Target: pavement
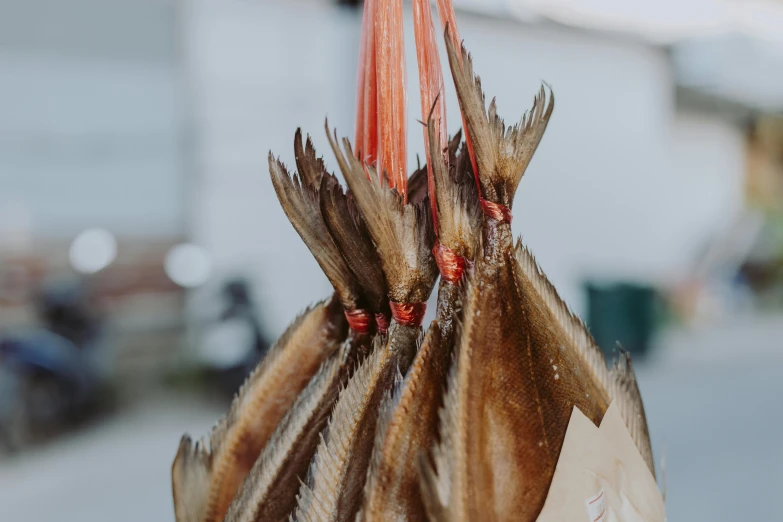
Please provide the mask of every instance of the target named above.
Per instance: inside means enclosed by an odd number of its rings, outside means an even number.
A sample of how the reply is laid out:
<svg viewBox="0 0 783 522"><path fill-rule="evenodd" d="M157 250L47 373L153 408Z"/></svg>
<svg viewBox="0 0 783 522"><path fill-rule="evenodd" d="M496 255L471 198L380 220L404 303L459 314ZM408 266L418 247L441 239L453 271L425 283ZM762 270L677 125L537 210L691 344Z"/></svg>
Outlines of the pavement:
<svg viewBox="0 0 783 522"><path fill-rule="evenodd" d="M691 331L665 337L668 349L662 349L651 360L636 365L658 461L665 456L665 477L668 520L673 522L756 520L780 520L778 495L783 489L783 356L782 336L753 336L745 343L731 336L701 336ZM0 461L0 521L42 522L51 520L89 522L173 521L170 479L170 467L181 433L204 434L222 412L222 408L192 397L163 396L137 405L77 433L65 436L10 460ZM706 359L693 356L712 344L721 356ZM720 346L722 337L733 346ZM699 347L700 339L706 339L709 345ZM767 351L757 349L758 344L769 346Z"/></svg>
<svg viewBox="0 0 783 522"><path fill-rule="evenodd" d="M206 432L223 412L213 404L206 404L191 397L161 397L135 405L109 418L7 460L0 461L0 521L31 522L65 521L94 522L161 522L174 520L171 496L170 469L182 433L189 432L198 436Z"/></svg>

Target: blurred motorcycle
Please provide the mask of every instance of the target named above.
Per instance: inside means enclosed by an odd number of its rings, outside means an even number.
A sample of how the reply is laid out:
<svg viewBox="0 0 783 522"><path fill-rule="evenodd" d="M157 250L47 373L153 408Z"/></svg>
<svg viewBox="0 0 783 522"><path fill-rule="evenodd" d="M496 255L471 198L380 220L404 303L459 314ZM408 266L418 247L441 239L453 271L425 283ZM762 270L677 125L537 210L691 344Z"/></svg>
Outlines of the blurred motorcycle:
<svg viewBox="0 0 783 522"><path fill-rule="evenodd" d="M32 439L56 430L86 417L100 400L98 390L105 384L109 369L106 351L102 343L100 320L90 308L85 287L80 281L66 284L45 287L37 299L40 328L31 331L9 332L0 335L0 445L11 451L19 449Z"/></svg>
<svg viewBox="0 0 783 522"><path fill-rule="evenodd" d="M249 374L267 352L270 344L260 322L258 308L252 298L249 283L243 279L231 279L222 286L223 307L215 319L209 321L203 333L200 354L201 363L205 366L208 378L217 383L218 388L229 397L234 395Z"/></svg>

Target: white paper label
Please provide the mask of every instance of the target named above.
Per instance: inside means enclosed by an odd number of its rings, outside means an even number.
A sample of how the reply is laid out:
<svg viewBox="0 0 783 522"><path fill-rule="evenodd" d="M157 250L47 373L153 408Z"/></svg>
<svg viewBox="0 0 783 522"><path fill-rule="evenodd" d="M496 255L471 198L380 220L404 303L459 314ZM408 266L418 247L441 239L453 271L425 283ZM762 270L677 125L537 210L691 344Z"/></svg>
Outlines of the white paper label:
<svg viewBox="0 0 783 522"><path fill-rule="evenodd" d="M593 497L586 499L585 504L590 522L599 522L605 520L606 506L606 501L604 493L602 489L598 494Z"/></svg>

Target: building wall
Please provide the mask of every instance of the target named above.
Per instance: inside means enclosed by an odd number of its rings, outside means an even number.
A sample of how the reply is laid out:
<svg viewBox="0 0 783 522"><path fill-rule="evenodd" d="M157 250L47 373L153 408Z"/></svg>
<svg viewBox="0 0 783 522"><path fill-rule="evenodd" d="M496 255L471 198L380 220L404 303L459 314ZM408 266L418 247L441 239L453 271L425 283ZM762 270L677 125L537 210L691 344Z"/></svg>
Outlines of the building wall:
<svg viewBox="0 0 783 522"><path fill-rule="evenodd" d="M67 239L86 227L103 226L124 237L170 237L183 232L183 189L178 94L175 12L173 1L75 0L64 2L57 0L0 0L0 209L0 232L4 246L23 247L36 241Z"/></svg>
<svg viewBox="0 0 783 522"><path fill-rule="evenodd" d="M359 12L337 8L332 3L297 0L256 2L236 0L192 0L188 16L189 65L193 79L196 111L198 180L195 186L191 218L193 238L213 254L218 277L195 297L193 306L200 311L211 305L222 278L240 275L252 279L270 334L276 336L306 306L330 294L330 286L310 254L289 223L277 201L268 173L268 156L271 151L288 165L293 166L293 138L297 126L314 136L317 152L331 158L323 128L325 116L342 133L352 132L355 63L358 46Z"/></svg>
<svg viewBox="0 0 783 522"><path fill-rule="evenodd" d="M686 218L686 228L675 235L669 250L683 254L692 253L703 245L706 238L731 226L742 212L745 205L747 140L745 129L741 124L704 111L689 110L686 106L675 115L672 133L672 161L679 188L670 195L670 199Z"/></svg>

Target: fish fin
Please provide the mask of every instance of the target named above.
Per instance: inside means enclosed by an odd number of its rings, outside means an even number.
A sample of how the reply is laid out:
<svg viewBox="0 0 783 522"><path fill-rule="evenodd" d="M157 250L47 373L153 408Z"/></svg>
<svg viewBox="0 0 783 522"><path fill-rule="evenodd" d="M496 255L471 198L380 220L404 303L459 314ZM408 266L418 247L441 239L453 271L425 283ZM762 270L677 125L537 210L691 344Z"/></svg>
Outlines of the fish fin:
<svg viewBox="0 0 783 522"><path fill-rule="evenodd" d="M454 506L452 497L459 493L453 489L458 458L457 453L459 432L458 428L459 408L459 400L458 361L455 353L447 379L447 384L443 396L443 404L439 411L439 430L440 442L432 447L429 455L423 453L419 458L420 484L423 501L428 516L432 521L445 522L450 519L450 511Z"/></svg>
<svg viewBox="0 0 783 522"><path fill-rule="evenodd" d="M322 177L326 171L325 165L322 157L317 157L316 152L311 139L308 134L305 147L302 146L302 135L301 128L297 128L294 141L295 160L298 172L303 183L316 189L319 185Z"/></svg>
<svg viewBox="0 0 783 522"><path fill-rule="evenodd" d="M613 380L602 352L595 342L583 321L569 307L560 297L555 287L549 280L529 249L524 245L520 238L515 245L516 266L519 270L519 275L529 281L562 330L573 347L587 365L593 376L610 395L613 387Z"/></svg>
<svg viewBox="0 0 783 522"><path fill-rule="evenodd" d="M326 360L315 374L278 425L258 458L228 510L225 522L244 522L258 519L262 509L276 509L275 517L291 511L296 505L295 497L299 487L292 469L302 468L306 471L315 451L318 440L317 436L327 423L329 414L337 398L341 382L347 379L346 367L349 363L353 344L349 340L343 343L340 349ZM290 500L281 497L291 490ZM264 519L273 515L265 511Z"/></svg>
<svg viewBox="0 0 783 522"><path fill-rule="evenodd" d="M222 520L231 498L224 505L225 495L229 494L233 498L236 492L226 485L226 480L231 481L240 466L250 469L268 440L265 434L262 441L258 441L257 425L251 416L258 415L257 409L260 399L258 389L264 390L266 385L283 363L289 364L287 347L297 340L305 326L310 325L318 328L314 332L323 342L324 357L336 350L339 345L331 349L331 344L345 338L347 327L342 307L336 298L332 298L307 309L295 319L247 378L233 399L228 412L212 429L207 436L212 457L209 496L203 521ZM253 459L248 464L247 459Z"/></svg>
<svg viewBox="0 0 783 522"><path fill-rule="evenodd" d="M611 370L614 387L613 393L615 402L634 442L653 475L655 477L655 467L650 437L643 402L631 361L631 355L620 347Z"/></svg>
<svg viewBox="0 0 783 522"><path fill-rule="evenodd" d="M204 516L209 492L212 460L212 455L208 447L208 440L193 442L189 435L184 435L181 440L179 448L172 467L172 485L174 502L175 516L177 522L201 522Z"/></svg>
<svg viewBox="0 0 783 522"><path fill-rule="evenodd" d="M265 374L270 367L274 366L277 360L283 355L285 347L311 313L316 312L318 308L325 307L327 314L340 318L343 324L342 315L338 310L341 306L333 299L325 300L307 308L299 314L267 352L264 357L245 380L234 397L227 415L214 426L209 435L209 442L212 453L215 454L221 450L226 435L233 427L240 416L241 410L247 400L249 391L260 377Z"/></svg>
<svg viewBox="0 0 783 522"><path fill-rule="evenodd" d="M446 152L449 158L448 166L441 152L442 144L431 119L428 125L428 136L431 154L430 161L432 166L438 222L439 241L458 255L472 260L475 255L477 244L477 232L480 228L482 217L477 188L472 176L466 178L465 171L470 165L470 161L458 161L455 151L454 142L450 143Z"/></svg>
<svg viewBox="0 0 783 522"><path fill-rule="evenodd" d="M345 156L336 142L336 137L326 132L345 178L379 253L388 288L388 296L393 301L407 303L423 302L428 298L437 275L437 268L431 251L434 243L434 236L428 200L415 204L405 204L402 196L394 189L387 188L386 183L379 181L373 168L362 164L354 155L348 140L343 140ZM369 181L365 170L369 172Z"/></svg>
<svg viewBox="0 0 783 522"><path fill-rule="evenodd" d="M441 331L437 321L433 321L404 379L398 374L393 395L389 396L379 419L373 457L365 486L363 511L367 521L374 522L388 520L393 513L397 520L425 520L426 514L421 498L417 460L420 452L428 450L437 442L438 416L451 353L451 346L442 342Z"/></svg>
<svg viewBox="0 0 783 522"><path fill-rule="evenodd" d="M450 156L456 155L462 143L462 129L458 129L458 131L449 139L448 148L448 152Z"/></svg>
<svg viewBox="0 0 783 522"><path fill-rule="evenodd" d="M284 165L270 153L269 160L271 179L279 200L286 215L319 264L334 288L344 307L349 310L357 308L360 297L359 285L325 225L321 214L318 191L321 182L314 186L302 182L299 176L289 174ZM310 164L307 158L302 157L303 164Z"/></svg>
<svg viewBox="0 0 783 522"><path fill-rule="evenodd" d="M372 454L367 472L367 479L364 485L364 493L365 499L376 485L378 471L382 464L383 456L384 442L394 419L394 414L400 402L403 381L403 377L398 368L395 374L394 382L392 386L386 393L380 406Z"/></svg>
<svg viewBox="0 0 783 522"><path fill-rule="evenodd" d="M387 307L387 291L378 253L350 193L346 194L335 176L327 173L322 178L319 192L321 213L325 224L346 262L358 281L371 309L375 312L381 311Z"/></svg>
<svg viewBox="0 0 783 522"><path fill-rule="evenodd" d="M607 366L603 353L597 345L583 322L567 305L561 298L529 250L518 240L515 249L516 265L520 272L520 276L529 281L564 333L570 344L589 368L591 375L604 389L609 399L617 404L618 408L635 443L645 461L654 473L654 465L648 428L641 396L631 364L630 357L626 352L621 351L611 370Z"/></svg>
<svg viewBox="0 0 783 522"><path fill-rule="evenodd" d="M520 122L508 128L497 114L495 100L485 109L485 98L479 77L474 74L472 58L463 45L456 49L447 27L445 37L450 66L462 112L465 118L475 154L483 197L491 201L511 207L516 189L543 135L554 108L554 97L551 90L543 85L534 100L533 106L522 118Z"/></svg>
<svg viewBox="0 0 783 522"><path fill-rule="evenodd" d="M438 494L439 484L442 480L427 456L426 453L421 453L418 458L417 463L419 470L421 496L427 518L431 522L449 522L450 520L448 509L448 505L444 504L444 499Z"/></svg>
<svg viewBox="0 0 783 522"><path fill-rule="evenodd" d="M357 438L362 436L361 430L365 420L371 419L373 428L377 421L377 412L384 392L393 380L393 368L389 366L390 359L383 339L378 336L374 342L374 348L355 371L340 395L319 443L315 456L310 466L308 483L301 488L295 517L298 522L318 522L330 520L346 504L355 505L357 510L361 503L366 467L371 455L374 434L371 430L369 440L359 441L363 447L356 449ZM352 459L359 457L363 461L357 470L351 469Z"/></svg>

